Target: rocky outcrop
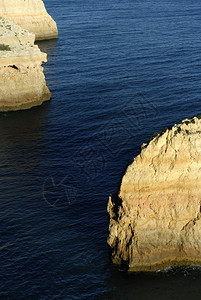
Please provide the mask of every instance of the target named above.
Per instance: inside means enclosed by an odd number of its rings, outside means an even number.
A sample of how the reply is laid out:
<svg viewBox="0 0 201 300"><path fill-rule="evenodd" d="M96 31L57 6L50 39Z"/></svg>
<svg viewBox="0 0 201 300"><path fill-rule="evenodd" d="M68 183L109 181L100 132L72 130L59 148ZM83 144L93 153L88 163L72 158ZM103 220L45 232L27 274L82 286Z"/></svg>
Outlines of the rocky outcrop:
<svg viewBox="0 0 201 300"><path fill-rule="evenodd" d="M5 111L23 109L29 108L33 106L39 105L43 102L51 98L51 94L46 85L45 78L43 72L42 62L46 62L46 54L41 52L38 47L34 43L35 36L27 31L16 25L9 22L2 18L0 18L0 111Z"/></svg>
<svg viewBox="0 0 201 300"><path fill-rule="evenodd" d="M166 268L167 266L178 265L201 264L201 121L199 116L185 120L169 129L165 129L159 134L155 134L153 139L147 144L143 144L141 148L141 152L128 167L125 174L122 179L120 190L116 196L110 197L108 205L108 210L110 217L109 233L108 242L112 250L112 259L114 263L125 266L132 271L152 271Z"/></svg>
<svg viewBox="0 0 201 300"><path fill-rule="evenodd" d="M58 33L57 26L55 22L52 18L47 12L44 5L43 0L0 0L0 16L5 18L11 22L16 24L29 31L30 32L35 34L37 40L49 39L58 37Z"/></svg>

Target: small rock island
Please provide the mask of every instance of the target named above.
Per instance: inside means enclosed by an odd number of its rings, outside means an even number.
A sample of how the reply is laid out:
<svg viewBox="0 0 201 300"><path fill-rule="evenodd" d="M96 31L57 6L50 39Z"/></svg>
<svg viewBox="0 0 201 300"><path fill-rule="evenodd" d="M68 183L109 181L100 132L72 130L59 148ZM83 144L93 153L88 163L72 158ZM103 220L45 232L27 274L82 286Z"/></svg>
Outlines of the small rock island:
<svg viewBox="0 0 201 300"><path fill-rule="evenodd" d="M43 71L42 62L46 62L47 58L46 54L41 52L37 45L34 45L35 35L8 21L1 17L0 18L0 111L6 111L24 109L30 108L34 106L42 104L45 101L51 99L51 94L46 85L45 77Z"/></svg>
<svg viewBox="0 0 201 300"><path fill-rule="evenodd" d="M112 254L112 260L114 264L122 265L131 271L152 271L164 269L169 266L182 265L201 264L201 145L201 116L196 116L190 119L186 119L175 125L170 129L165 129L159 134L154 134L154 136L147 144L143 144L141 148L141 152L128 167L123 177L119 190L117 194L109 198L108 207L108 212L110 216L109 232L108 243L111 248Z"/></svg>
<svg viewBox="0 0 201 300"><path fill-rule="evenodd" d="M36 40L40 40L56 38L58 37L58 33L57 26L55 22L52 18L47 12L42 0L4 0L0 0L0 16L5 18L11 22L16 24L27 30L31 33L34 33L36 37Z"/></svg>

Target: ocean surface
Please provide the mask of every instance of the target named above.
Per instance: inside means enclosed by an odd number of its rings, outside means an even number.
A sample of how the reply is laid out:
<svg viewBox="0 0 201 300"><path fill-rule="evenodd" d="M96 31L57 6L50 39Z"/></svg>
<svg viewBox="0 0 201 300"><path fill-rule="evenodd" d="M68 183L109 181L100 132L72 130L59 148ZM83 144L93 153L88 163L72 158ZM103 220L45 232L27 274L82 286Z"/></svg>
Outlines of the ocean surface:
<svg viewBox="0 0 201 300"><path fill-rule="evenodd" d="M137 299L201 299L201 268L192 266L187 268L171 268L151 274L127 274L111 265L107 243L108 227L107 203L109 195L116 192L123 173L129 161L139 153L140 145L144 142L156 131L201 112L201 2L197 0L98 0L70 0L66 1L44 0L46 7L57 23L59 31L59 39L37 43L42 50L48 54L48 61L44 66L47 83L52 93L52 101L26 111L0 114L0 299Z"/></svg>

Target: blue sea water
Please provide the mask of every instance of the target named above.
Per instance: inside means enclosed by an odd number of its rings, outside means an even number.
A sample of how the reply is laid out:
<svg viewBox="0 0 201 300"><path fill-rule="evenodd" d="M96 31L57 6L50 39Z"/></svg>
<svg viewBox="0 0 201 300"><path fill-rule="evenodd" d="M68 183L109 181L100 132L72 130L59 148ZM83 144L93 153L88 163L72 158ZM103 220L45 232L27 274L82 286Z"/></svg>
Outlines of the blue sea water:
<svg viewBox="0 0 201 300"><path fill-rule="evenodd" d="M201 3L197 0L108 0L82 0L66 1L44 0L46 7L57 23L59 31L59 39L39 42L39 48L48 54L48 61L44 66L47 83L52 93L52 101L41 106L25 111L0 114L0 299L158 299L199 299L201 295L201 269L197 267L181 268L171 268L165 271L152 274L127 274L111 265L106 241L108 233L108 223L107 206L108 196L116 191L127 164L139 151L140 147L152 134L183 119L201 112Z"/></svg>

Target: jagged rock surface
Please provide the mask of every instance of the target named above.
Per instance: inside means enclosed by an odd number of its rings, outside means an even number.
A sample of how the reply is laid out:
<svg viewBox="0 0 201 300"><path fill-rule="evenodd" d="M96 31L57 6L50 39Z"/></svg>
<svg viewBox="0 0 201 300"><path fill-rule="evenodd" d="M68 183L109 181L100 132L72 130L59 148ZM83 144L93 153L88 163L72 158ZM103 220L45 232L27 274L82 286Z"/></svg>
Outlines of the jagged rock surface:
<svg viewBox="0 0 201 300"><path fill-rule="evenodd" d="M3 18L0 17L0 111L4 111L24 109L39 105L43 102L51 98L51 94L46 85L45 78L43 71L42 62L46 62L46 54L41 52L38 46L34 45L35 36L27 31L16 25L9 22Z"/></svg>
<svg viewBox="0 0 201 300"><path fill-rule="evenodd" d="M115 264L122 264L132 271L152 271L165 268L174 265L178 265L201 264L201 145L201 120L196 117L189 120L185 120L169 129L146 144L141 147L141 152L128 167L123 177L118 195L109 198L108 207L110 219L108 243L112 250L112 259Z"/></svg>
<svg viewBox="0 0 201 300"><path fill-rule="evenodd" d="M43 0L0 0L0 16L5 18L11 22L16 24L29 31L30 32L35 34L37 40L49 39L58 37L58 33L57 26L55 22L52 18L47 12L44 5Z"/></svg>

